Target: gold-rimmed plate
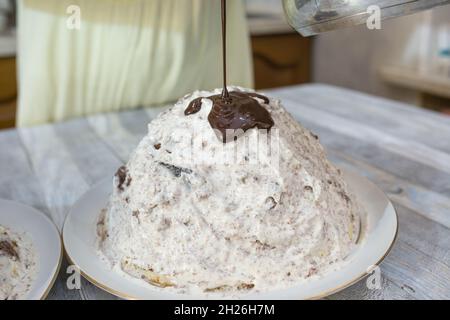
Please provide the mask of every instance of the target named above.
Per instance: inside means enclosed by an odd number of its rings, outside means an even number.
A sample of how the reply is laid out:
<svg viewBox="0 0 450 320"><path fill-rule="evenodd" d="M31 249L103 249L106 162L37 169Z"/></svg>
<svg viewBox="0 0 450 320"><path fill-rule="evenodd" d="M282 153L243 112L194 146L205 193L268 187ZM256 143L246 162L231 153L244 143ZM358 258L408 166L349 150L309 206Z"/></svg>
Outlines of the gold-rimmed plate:
<svg viewBox="0 0 450 320"><path fill-rule="evenodd" d="M310 279L289 288L267 292L243 294L237 298L255 300L276 299L317 299L337 292L355 283L363 278L387 256L397 236L398 226L397 216L394 207L382 191L365 178L346 170L342 170L346 181L350 189L364 208L366 213L363 218L360 238L354 251L348 256L347 261L340 269L331 271L318 279ZM100 211L105 207L112 188L112 180L108 179L95 186L82 197L75 205L66 220L63 231L63 241L69 259L80 268L82 273L89 281L108 292L125 299L190 299L229 298L201 294L191 295L178 294L159 288L154 287L141 280L134 279L110 268L98 254L96 246L96 225Z"/></svg>
<svg viewBox="0 0 450 320"><path fill-rule="evenodd" d="M60 235L56 227L50 219L43 213L31 207L12 201L0 199L0 225L7 227L14 232L23 233L31 240L36 252L37 274L25 299L32 300L38 300L45 299L53 285L60 269L63 253L62 243Z"/></svg>

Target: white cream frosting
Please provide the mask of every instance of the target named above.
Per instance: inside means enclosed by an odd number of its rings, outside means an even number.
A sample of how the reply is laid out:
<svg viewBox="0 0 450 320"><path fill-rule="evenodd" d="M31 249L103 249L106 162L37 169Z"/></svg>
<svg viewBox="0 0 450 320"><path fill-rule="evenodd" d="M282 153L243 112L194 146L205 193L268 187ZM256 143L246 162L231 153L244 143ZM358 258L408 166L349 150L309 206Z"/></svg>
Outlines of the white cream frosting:
<svg viewBox="0 0 450 320"><path fill-rule="evenodd" d="M37 273L37 269L36 254L31 240L26 234L22 233L14 232L7 228L0 225L0 242L2 242L13 248L15 254L11 255L7 250L0 250L0 300L11 300L26 299Z"/></svg>
<svg viewBox="0 0 450 320"><path fill-rule="evenodd" d="M351 251L358 236L360 207L349 192L340 172L326 159L326 155L316 136L297 123L281 105L280 101L270 99L269 105L265 105L275 123L270 135L278 148L276 154L258 153L258 162L253 162L255 154L250 152L243 162L219 164L209 161L199 161L229 154L258 136L258 130L252 128L236 141L225 145L217 138L207 119L213 103L204 98L201 112L185 117L184 111L192 99L221 93L218 88L215 92L200 91L185 97L149 124L148 134L141 142L127 164L127 177L120 189L118 178L114 180L113 191L108 205L99 223L100 249L114 267L120 266L125 272L153 284L180 291L202 290L207 292L262 291L291 286L312 276L319 276L332 268L337 268ZM245 90L234 87L229 90Z"/></svg>

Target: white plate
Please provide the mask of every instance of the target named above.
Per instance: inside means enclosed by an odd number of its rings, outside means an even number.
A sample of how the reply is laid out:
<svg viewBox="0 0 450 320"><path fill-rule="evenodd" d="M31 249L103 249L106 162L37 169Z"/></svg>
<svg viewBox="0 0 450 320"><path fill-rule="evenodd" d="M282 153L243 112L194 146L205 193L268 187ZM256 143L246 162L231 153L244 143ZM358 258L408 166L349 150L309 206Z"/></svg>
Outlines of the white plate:
<svg viewBox="0 0 450 320"><path fill-rule="evenodd" d="M50 290L53 285L59 271L62 259L62 247L61 238L58 231L52 221L46 215L35 209L15 202L4 200L0 200L0 225L6 226L14 232L25 232L32 242L37 252L37 262L38 270L36 278L27 297L30 300L36 300L45 299Z"/></svg>
<svg viewBox="0 0 450 320"><path fill-rule="evenodd" d="M291 288L269 292L248 294L241 296L246 299L314 299L326 296L339 291L362 279L372 267L378 265L388 254L396 238L398 225L396 212L393 206L381 190L366 179L347 171L343 170L345 178L351 190L366 209L367 215L363 220L363 230L357 247L349 258L349 263L339 270L328 273L321 279L310 280L299 284ZM110 178L90 190L77 202L68 216L64 226L63 239L66 252L70 260L79 267L83 275L95 285L117 296L128 299L206 299L201 295L184 295L167 292L153 287L139 280L131 280L109 269L97 255L95 246L96 236L96 223L100 210L104 208L111 191L112 185Z"/></svg>

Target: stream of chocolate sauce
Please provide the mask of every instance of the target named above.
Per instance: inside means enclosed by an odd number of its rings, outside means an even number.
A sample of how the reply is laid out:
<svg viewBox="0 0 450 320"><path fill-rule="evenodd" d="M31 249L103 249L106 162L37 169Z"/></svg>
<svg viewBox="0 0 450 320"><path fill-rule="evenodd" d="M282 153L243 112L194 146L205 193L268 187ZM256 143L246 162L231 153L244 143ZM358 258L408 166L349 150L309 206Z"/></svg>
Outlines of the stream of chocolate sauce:
<svg viewBox="0 0 450 320"><path fill-rule="evenodd" d="M226 0L221 0L222 36L223 66L223 90L221 95L215 95L205 98L213 101L213 106L208 118L211 127L221 133L221 137L224 143L233 141L237 138L239 134L253 128L270 130L273 126L274 122L269 112L256 99L262 100L266 104L270 103L267 97L255 93L234 91L236 92L229 92L227 88L226 30L227 23L226 4ZM203 97L195 99L191 102L185 111L186 116L194 114L201 110Z"/></svg>

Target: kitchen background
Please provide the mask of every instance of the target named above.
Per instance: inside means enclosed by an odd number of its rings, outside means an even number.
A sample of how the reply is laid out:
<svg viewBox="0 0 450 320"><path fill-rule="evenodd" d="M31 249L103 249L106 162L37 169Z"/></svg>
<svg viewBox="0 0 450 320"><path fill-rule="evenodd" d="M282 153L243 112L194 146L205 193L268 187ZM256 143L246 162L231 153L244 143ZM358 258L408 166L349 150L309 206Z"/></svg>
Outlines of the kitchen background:
<svg viewBox="0 0 450 320"><path fill-rule="evenodd" d="M247 12L252 41L256 89L263 89L312 82L327 83L393 99L450 114L450 6L443 7L413 15L383 22L381 30L372 31L363 26L335 31L310 38L303 38L292 30L285 21L280 0L247 0ZM17 92L16 73L15 0L0 0L0 128L14 127Z"/></svg>

